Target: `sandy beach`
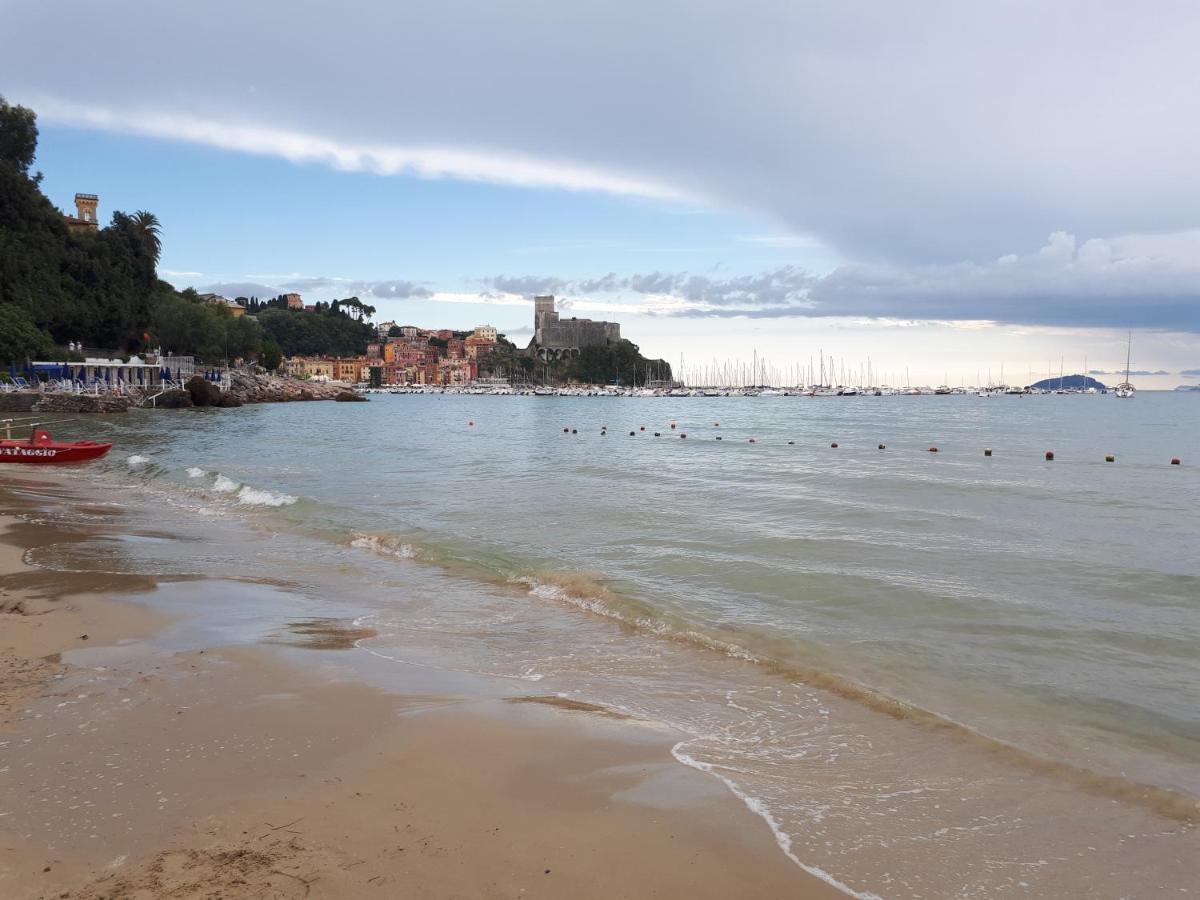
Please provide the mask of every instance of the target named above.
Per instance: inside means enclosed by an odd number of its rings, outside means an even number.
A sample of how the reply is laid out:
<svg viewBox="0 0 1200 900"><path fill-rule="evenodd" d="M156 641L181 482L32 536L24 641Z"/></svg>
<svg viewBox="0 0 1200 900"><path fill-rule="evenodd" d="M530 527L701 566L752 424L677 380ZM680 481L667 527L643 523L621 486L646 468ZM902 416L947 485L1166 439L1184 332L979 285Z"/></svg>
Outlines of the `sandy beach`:
<svg viewBox="0 0 1200 900"><path fill-rule="evenodd" d="M831 897L843 894L797 867L779 850L767 825L715 780L673 761L671 733L606 711L531 693L524 701L384 691L356 681L340 660L353 653L354 630L347 622L297 623L282 646L168 648L155 640L164 627L190 627L144 602L154 579L38 570L21 562L26 550L71 537L20 519L22 501L4 492L0 563L0 895L10 898L459 897Z"/></svg>

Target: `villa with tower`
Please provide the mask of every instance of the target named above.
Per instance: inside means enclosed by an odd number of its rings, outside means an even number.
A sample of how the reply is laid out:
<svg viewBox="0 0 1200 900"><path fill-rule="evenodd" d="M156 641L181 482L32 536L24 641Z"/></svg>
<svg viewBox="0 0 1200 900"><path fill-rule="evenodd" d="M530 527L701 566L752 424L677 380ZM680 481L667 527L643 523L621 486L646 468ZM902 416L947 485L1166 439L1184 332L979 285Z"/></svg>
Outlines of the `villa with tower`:
<svg viewBox="0 0 1200 900"><path fill-rule="evenodd" d="M68 227L73 233L90 232L96 232L99 227L97 215L98 201L98 196L94 194L76 193L75 200L77 215L64 214L64 219Z"/></svg>

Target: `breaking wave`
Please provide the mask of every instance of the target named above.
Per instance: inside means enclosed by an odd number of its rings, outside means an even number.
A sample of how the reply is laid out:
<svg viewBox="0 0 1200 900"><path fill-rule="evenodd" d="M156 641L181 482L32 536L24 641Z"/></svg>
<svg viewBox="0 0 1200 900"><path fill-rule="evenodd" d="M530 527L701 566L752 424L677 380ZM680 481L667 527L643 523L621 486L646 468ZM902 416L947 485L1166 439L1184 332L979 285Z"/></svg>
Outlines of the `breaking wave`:
<svg viewBox="0 0 1200 900"><path fill-rule="evenodd" d="M226 493L230 493L238 490L241 484L223 475L219 474L214 478L213 489L219 492Z"/></svg>
<svg viewBox="0 0 1200 900"><path fill-rule="evenodd" d="M243 485L237 494L237 502L242 505L255 506L279 507L293 504L297 502L298 498L291 495L273 493L269 491L257 489Z"/></svg>
<svg viewBox="0 0 1200 900"><path fill-rule="evenodd" d="M409 560L418 558L418 550L410 543L401 540L392 535L371 533L356 533L350 542L350 546L355 548L369 550L378 554L395 558Z"/></svg>

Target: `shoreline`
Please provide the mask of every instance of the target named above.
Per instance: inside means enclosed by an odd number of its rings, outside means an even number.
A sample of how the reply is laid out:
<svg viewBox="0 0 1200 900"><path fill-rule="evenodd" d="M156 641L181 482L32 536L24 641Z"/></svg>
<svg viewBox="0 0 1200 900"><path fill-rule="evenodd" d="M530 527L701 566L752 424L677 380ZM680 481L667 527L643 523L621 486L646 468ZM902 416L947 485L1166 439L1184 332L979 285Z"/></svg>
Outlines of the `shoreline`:
<svg viewBox="0 0 1200 900"><path fill-rule="evenodd" d="M221 888L226 896L333 897L447 894L454 896L733 896L825 898L845 895L798 868L780 853L763 821L716 781L672 759L673 736L649 725L533 696L523 703L462 695L384 691L354 680L341 656L353 644L318 628L282 650L263 645L169 650L154 640L165 627L188 629L188 623L161 614L150 596L122 601L107 579L24 567L24 550L69 535L9 518L0 540L0 592L3 658L21 677L5 677L0 688L2 776L9 784L0 821L0 892L13 897L200 896ZM132 592L156 590L154 579L126 579ZM23 505L5 491L6 513Z"/></svg>

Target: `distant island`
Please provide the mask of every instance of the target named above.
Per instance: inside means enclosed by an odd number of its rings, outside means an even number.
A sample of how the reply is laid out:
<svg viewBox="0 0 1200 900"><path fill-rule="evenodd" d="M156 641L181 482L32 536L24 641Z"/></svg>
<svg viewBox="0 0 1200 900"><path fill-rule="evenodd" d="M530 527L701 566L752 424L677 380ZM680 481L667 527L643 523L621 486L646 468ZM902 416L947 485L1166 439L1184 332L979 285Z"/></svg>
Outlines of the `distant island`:
<svg viewBox="0 0 1200 900"><path fill-rule="evenodd" d="M1200 385L1180 385L1173 390L1177 392L1200 392Z"/></svg>
<svg viewBox="0 0 1200 900"><path fill-rule="evenodd" d="M1029 386L1033 389L1051 391L1060 389L1069 390L1086 390L1093 389L1099 391L1104 391L1108 389L1106 385L1093 378L1083 375L1071 375L1044 379Z"/></svg>

